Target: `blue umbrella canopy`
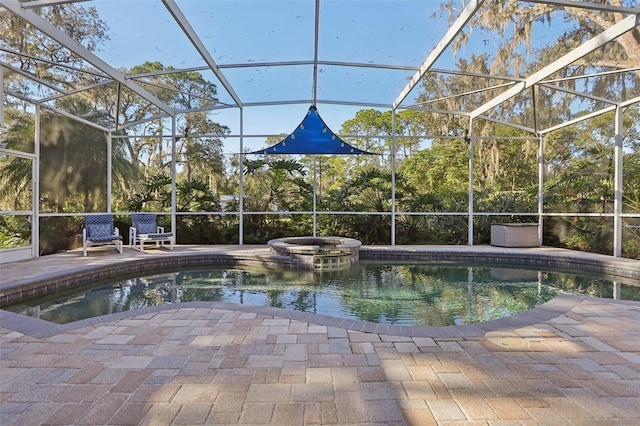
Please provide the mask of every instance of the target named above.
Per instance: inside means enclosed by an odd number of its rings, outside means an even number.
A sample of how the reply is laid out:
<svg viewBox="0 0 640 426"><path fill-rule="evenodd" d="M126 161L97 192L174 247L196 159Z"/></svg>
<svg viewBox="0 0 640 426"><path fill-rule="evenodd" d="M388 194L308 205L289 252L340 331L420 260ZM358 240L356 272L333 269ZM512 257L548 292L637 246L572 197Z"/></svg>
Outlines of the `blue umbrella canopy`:
<svg viewBox="0 0 640 426"><path fill-rule="evenodd" d="M375 153L361 150L345 142L332 131L328 127L319 114L315 105L312 105L309 109L306 116L293 132L281 141L269 147L248 153L249 154L350 154L359 155L363 154L376 155Z"/></svg>

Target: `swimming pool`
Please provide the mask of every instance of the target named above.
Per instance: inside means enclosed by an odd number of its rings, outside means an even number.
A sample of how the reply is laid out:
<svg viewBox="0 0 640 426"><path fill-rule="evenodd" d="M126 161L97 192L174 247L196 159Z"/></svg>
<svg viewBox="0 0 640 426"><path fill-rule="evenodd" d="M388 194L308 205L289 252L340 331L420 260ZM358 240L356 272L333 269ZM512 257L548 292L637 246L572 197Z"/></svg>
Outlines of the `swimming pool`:
<svg viewBox="0 0 640 426"><path fill-rule="evenodd" d="M334 317L400 325L427 326L459 325L489 321L529 310L563 293L640 301L640 284L628 279L625 283L564 271L538 268L533 269L496 265L478 265L438 262L396 262L392 265L373 261L363 261L347 270L321 273L287 268L268 269L250 266L220 266L192 269L185 268L135 276L128 276L90 284L70 291L60 292L5 307L6 310L62 324L96 316L146 307L195 301L210 301L275 307L319 314Z"/></svg>

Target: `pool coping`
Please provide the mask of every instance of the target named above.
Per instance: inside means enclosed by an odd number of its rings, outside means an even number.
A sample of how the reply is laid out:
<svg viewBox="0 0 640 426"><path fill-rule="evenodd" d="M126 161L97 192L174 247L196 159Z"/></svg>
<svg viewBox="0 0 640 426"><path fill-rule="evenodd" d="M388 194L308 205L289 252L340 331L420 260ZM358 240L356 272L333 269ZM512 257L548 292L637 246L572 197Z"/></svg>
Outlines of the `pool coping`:
<svg viewBox="0 0 640 426"><path fill-rule="evenodd" d="M175 251L155 250L141 254L132 250L126 250L126 257L104 251L89 257L82 257L81 252L73 251L8 264L0 265L0 300L4 304L62 289L67 289L93 281L125 274L171 268L229 264L256 265L267 267L281 267L289 259L274 255L266 246L179 246ZM430 337L453 338L483 336L490 331L518 328L548 320L565 313L584 300L595 299L581 296L561 295L548 302L525 312L496 320L459 326L425 327L374 323L365 321L344 319L278 308L217 302L188 302L177 304L167 304L100 316L65 324L58 324L6 311L0 309L0 324L5 328L35 337L43 337L126 318L177 309L202 307L233 311L248 312L358 331L409 337ZM636 260L553 248L501 248L490 246L363 246L360 252L361 258L370 260L467 262L508 264L513 265L558 267L640 280L640 261ZM640 302L601 299L608 302L631 304L640 307ZM26 276L19 278L21 270Z"/></svg>

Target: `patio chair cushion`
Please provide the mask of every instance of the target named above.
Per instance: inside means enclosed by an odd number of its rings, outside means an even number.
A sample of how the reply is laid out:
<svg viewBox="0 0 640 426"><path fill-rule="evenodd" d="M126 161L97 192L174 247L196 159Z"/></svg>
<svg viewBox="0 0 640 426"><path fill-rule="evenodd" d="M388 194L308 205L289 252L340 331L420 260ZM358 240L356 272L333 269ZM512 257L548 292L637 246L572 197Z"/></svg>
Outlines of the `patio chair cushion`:
<svg viewBox="0 0 640 426"><path fill-rule="evenodd" d="M116 240L122 240L122 236L120 235L106 235L108 236L92 237L88 238L88 240L95 243L102 242L108 242Z"/></svg>
<svg viewBox="0 0 640 426"><path fill-rule="evenodd" d="M111 238L113 235L113 226L109 224L93 224L88 226L89 233L88 237L93 240L100 238Z"/></svg>
<svg viewBox="0 0 640 426"><path fill-rule="evenodd" d="M151 240L165 240L171 238L173 235L173 233L154 233L148 235Z"/></svg>
<svg viewBox="0 0 640 426"><path fill-rule="evenodd" d="M152 234L157 232L157 228L155 223L143 222L141 222L136 225L137 231L138 233L143 234Z"/></svg>

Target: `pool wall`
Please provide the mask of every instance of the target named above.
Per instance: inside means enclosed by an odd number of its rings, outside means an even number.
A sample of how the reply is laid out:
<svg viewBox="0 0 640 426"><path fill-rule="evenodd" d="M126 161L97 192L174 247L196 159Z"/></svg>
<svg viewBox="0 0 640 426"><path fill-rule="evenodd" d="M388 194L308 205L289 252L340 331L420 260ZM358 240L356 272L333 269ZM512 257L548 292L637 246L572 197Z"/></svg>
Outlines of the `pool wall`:
<svg viewBox="0 0 640 426"><path fill-rule="evenodd" d="M267 246L177 246L173 252L153 251L142 253L126 250L124 255L113 254L82 257L80 252L73 251L7 264L0 265L0 307L47 293L64 290L99 280L149 271L213 265L252 265L270 268L280 268L289 264L289 258L272 253ZM576 270L635 280L640 280L640 261L582 252L552 248L508 249L486 246L361 246L360 259L383 261L434 261L476 263L485 264L492 263L514 265L537 266ZM44 263L51 266L42 268ZM36 269L29 266L38 265Z"/></svg>

